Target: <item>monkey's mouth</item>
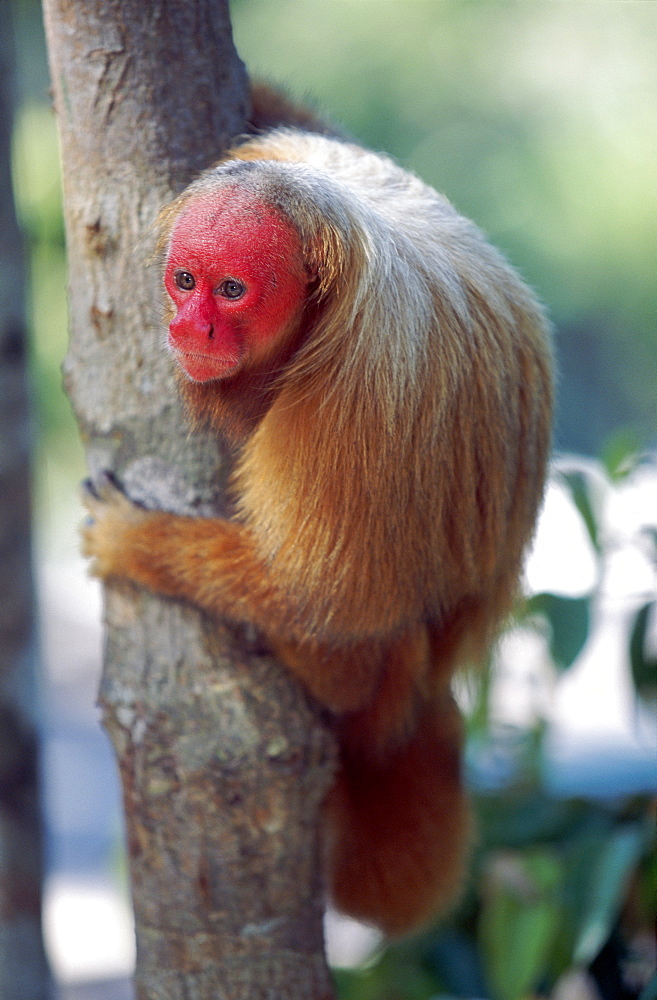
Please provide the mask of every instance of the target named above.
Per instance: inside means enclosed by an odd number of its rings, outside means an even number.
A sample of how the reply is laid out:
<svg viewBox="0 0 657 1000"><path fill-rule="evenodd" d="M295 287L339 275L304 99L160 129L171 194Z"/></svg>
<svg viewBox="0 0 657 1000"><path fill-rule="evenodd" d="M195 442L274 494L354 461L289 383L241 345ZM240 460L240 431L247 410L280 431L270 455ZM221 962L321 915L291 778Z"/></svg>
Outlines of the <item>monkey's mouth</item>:
<svg viewBox="0 0 657 1000"><path fill-rule="evenodd" d="M193 381L204 382L224 378L234 373L240 365L241 358L237 352L221 356L182 351L176 347L169 345L172 352L177 362L186 375Z"/></svg>

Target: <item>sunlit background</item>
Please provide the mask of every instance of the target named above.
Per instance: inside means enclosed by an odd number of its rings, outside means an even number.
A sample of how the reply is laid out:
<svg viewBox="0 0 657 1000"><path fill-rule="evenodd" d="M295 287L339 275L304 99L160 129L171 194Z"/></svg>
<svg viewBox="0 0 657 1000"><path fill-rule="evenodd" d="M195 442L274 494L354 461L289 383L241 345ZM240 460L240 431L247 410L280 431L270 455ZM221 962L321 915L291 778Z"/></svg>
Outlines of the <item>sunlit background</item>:
<svg viewBox="0 0 657 1000"><path fill-rule="evenodd" d="M465 947L474 939L485 958L474 961L492 996L516 1000L541 984L506 982L496 953L509 932L544 959L564 917L555 900L572 889L569 846L578 839L567 810L589 801L586 858L619 876L599 892L606 898L571 935L567 959L548 983L556 996L596 997L596 986L580 974L616 923L630 884L657 870L644 829L642 801L657 788L655 696L655 607L636 617L656 599L657 480L657 193L657 6L653 3L504 3L413 0L233 0L236 45L251 74L284 82L293 96L310 99L363 144L388 152L444 193L500 246L546 303L555 326L560 375L555 445L560 456L527 577L528 592L538 596L525 621L501 643L495 673L484 691L460 693L470 713L469 765L474 786L484 795L483 818L503 787L516 794L504 836L491 836L491 854L481 862L486 891L447 938L432 938L433 973L424 944L371 959L367 972L339 975L343 998L422 1000L457 987L435 958L444 939ZM115 980L109 998L125 997L133 951L114 767L93 706L100 665L100 599L77 554L77 483L84 473L81 445L61 385L60 366L66 350L65 260L55 124L50 105L39 6L34 0L15 0L20 102L14 137L15 196L29 246L31 354L36 423L35 514L44 654L44 726L49 878L45 919L51 960L71 999L92 1000L94 980ZM373 943L342 924L331 932L335 961L342 966L360 960ZM561 807L564 819L521 837L518 831L537 802ZM653 959L645 939L645 914L634 922L636 983ZM520 878L534 888L515 917L511 889ZM541 934L523 926L530 899L540 901ZM518 806L518 788L531 789L530 806Z"/></svg>

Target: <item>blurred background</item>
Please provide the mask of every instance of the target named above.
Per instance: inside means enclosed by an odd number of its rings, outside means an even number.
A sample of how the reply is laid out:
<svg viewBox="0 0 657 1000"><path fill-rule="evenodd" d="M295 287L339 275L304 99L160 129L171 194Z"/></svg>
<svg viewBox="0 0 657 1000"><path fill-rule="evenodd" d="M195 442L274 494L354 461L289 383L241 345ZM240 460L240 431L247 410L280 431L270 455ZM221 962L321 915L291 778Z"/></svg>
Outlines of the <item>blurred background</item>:
<svg viewBox="0 0 657 1000"><path fill-rule="evenodd" d="M480 836L471 890L451 925L387 950L366 930L330 918L330 940L341 996L350 1000L423 1000L440 995L515 1000L530 996L614 1000L650 995L657 872L652 805L657 787L657 285L656 276L657 6L653 3L509 3L397 0L232 0L235 43L251 74L285 84L292 96L309 99L366 146L389 153L444 193L502 249L547 305L554 325L560 376L554 471L527 576L528 604L477 684L465 681L459 694L469 719L468 769L480 816ZM65 256L55 120L52 112L39 4L34 0L13 0L19 100L13 138L14 197L29 252L29 329L35 430L34 517L43 657L43 715L47 856L46 934L51 963L67 999L126 998L133 952L118 795L111 756L93 705L100 667L100 598L77 553L77 483L84 475L82 447L60 380L67 336Z"/></svg>

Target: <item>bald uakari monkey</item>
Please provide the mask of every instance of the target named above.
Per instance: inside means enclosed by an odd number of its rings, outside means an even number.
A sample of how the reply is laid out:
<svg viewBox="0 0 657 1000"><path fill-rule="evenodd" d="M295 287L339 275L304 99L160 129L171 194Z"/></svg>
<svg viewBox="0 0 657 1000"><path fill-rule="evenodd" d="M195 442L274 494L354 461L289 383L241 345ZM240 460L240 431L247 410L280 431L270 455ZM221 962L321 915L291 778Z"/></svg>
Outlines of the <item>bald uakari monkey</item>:
<svg viewBox="0 0 657 1000"><path fill-rule="evenodd" d="M330 897L338 908L396 934L419 926L452 904L462 883L470 836L469 810L461 776L462 724L449 686L456 667L484 653L515 600L522 561L542 496L550 439L552 390L550 337L543 313L531 291L473 223L461 216L444 197L390 160L330 134L314 117L265 89L254 93L256 128L162 211L160 241L169 325L168 344L180 392L193 421L208 423L240 448L232 480L236 511L231 519L199 519L143 509L131 503L107 478L87 496L93 522L85 529L85 548L97 576L123 577L161 594L193 603L209 614L251 624L330 715L341 748L339 774L326 804L325 850Z"/></svg>

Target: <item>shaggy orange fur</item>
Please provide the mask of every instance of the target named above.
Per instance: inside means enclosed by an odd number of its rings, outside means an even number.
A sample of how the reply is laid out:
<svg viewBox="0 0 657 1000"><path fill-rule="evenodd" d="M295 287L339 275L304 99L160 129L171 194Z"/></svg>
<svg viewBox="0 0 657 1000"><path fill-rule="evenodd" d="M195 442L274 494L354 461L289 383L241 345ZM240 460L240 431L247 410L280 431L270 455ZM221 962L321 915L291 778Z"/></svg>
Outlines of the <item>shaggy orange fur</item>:
<svg viewBox="0 0 657 1000"><path fill-rule="evenodd" d="M541 498L550 438L551 356L546 322L531 292L473 224L459 215L446 199L389 160L342 140L292 127L278 128L247 139L195 182L162 213L161 249L165 257L175 222L195 199L220 199L236 188L283 216L299 235L309 284L302 318L264 365L248 364L229 378L198 383L179 374L180 391L193 417L230 434L242 447L233 480L237 500L234 520L193 519L137 508L107 483L88 502L95 522L85 531L85 546L98 576L120 575L163 594L191 601L209 613L251 623L264 632L274 652L332 714L342 749L340 775L327 804L326 852L330 893L338 906L395 934L428 921L453 901L461 884L470 835L467 804L460 776L461 729L449 688L456 666L483 653L514 600L521 563ZM263 122L290 106L261 92ZM297 111L295 121L317 128L316 119Z"/></svg>

